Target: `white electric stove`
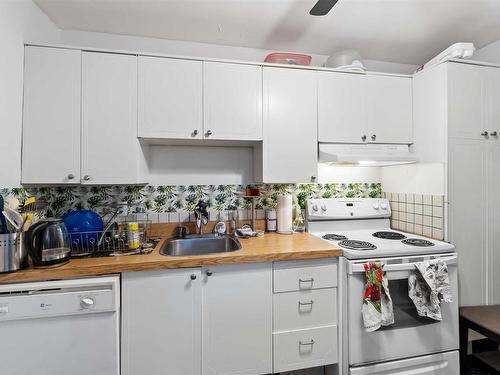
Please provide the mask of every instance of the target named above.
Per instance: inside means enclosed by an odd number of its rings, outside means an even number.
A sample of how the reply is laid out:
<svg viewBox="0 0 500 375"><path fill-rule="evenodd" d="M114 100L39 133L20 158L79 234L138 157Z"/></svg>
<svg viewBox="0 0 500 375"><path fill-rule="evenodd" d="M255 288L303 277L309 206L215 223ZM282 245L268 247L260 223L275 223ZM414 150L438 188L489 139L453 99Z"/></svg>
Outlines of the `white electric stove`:
<svg viewBox="0 0 500 375"><path fill-rule="evenodd" d="M339 295L342 301L340 313L342 324L342 375L393 374L458 375L459 363L457 255L452 244L396 230L390 228L391 209L388 200L365 198L333 198L329 199L310 199L307 203L307 223L309 232L341 247L344 257L340 259ZM408 279L418 263L438 258L447 263L453 302L442 304L442 322L419 316L408 294ZM369 261L381 261L392 299L395 323L382 329L368 333L364 330L362 320L362 306L366 278L363 264Z"/></svg>
<svg viewBox="0 0 500 375"><path fill-rule="evenodd" d="M453 252L454 246L446 242L436 240L417 235L390 229L390 222L391 210L388 200L384 199L358 198L331 198L329 199L310 199L307 203L307 212L308 230L311 234L322 238L341 247L346 259L364 259L376 257L394 257L399 256L444 253Z"/></svg>

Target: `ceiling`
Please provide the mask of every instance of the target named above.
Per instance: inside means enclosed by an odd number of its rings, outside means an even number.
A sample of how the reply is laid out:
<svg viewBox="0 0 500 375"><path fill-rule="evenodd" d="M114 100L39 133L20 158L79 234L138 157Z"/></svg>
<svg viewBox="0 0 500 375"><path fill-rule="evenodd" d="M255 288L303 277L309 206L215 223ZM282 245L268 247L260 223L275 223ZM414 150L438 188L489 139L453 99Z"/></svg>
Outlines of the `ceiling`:
<svg viewBox="0 0 500 375"><path fill-rule="evenodd" d="M500 38L500 0L340 0L327 16L315 17L307 14L317 0L33 0L61 29L68 29L132 35L285 51L294 51L328 55L342 49L357 49L364 58L412 64L424 63L454 42L474 42L477 49Z"/></svg>

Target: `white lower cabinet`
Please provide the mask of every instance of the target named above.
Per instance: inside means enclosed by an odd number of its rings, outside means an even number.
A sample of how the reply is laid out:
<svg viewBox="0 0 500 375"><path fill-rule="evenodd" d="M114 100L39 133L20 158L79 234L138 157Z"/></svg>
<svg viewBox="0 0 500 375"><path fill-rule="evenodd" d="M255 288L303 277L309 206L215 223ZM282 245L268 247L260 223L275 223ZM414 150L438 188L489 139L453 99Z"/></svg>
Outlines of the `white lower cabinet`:
<svg viewBox="0 0 500 375"><path fill-rule="evenodd" d="M277 373L333 364L338 363L337 290L337 260L331 259L324 260L277 262L273 267L274 290L273 301L273 372Z"/></svg>
<svg viewBox="0 0 500 375"><path fill-rule="evenodd" d="M337 336L337 326L323 327L277 333L273 334L274 356L274 372L276 373L332 364L338 362L337 344L336 340Z"/></svg>
<svg viewBox="0 0 500 375"><path fill-rule="evenodd" d="M122 375L164 375L171 374L188 375L195 374L212 375L241 374L256 375L272 373L272 265L268 264L228 265L205 268L153 271L123 274L122 283Z"/></svg>
<svg viewBox="0 0 500 375"><path fill-rule="evenodd" d="M273 326L275 331L283 331L297 329L310 328L337 324L337 292L336 288L327 288L323 289L275 294L273 302L274 312L274 324Z"/></svg>
<svg viewBox="0 0 500 375"><path fill-rule="evenodd" d="M180 269L175 270L136 272L122 274L122 375L165 375L169 374L196 375L201 374L201 269Z"/></svg>
<svg viewBox="0 0 500 375"><path fill-rule="evenodd" d="M267 374L272 372L272 268L271 263L265 264L237 265L216 266L203 269L202 294L202 375L224 375L229 374L248 375Z"/></svg>

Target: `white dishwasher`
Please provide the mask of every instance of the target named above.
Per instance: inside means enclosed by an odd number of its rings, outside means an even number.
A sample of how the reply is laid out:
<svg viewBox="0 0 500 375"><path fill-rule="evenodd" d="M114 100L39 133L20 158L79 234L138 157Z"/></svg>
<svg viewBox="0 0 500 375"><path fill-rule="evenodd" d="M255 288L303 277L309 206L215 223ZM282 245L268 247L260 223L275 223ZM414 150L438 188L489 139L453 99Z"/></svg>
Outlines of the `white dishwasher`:
<svg viewBox="0 0 500 375"><path fill-rule="evenodd" d="M93 278L0 285L0 374L5 375L119 375L120 371L119 333L120 317L120 280L118 276Z"/></svg>

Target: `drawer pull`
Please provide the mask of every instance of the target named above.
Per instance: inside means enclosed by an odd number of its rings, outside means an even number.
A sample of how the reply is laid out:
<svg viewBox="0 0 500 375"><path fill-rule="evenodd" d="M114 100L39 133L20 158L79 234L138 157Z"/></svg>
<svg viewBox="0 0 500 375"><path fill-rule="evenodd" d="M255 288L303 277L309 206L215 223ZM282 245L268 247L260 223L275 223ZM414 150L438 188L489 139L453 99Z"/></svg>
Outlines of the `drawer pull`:
<svg viewBox="0 0 500 375"><path fill-rule="evenodd" d="M302 283L308 283L310 284L309 288L313 288L312 287L314 280L314 278L307 279L303 279L299 278L299 288L302 288Z"/></svg>
<svg viewBox="0 0 500 375"><path fill-rule="evenodd" d="M312 338L309 342L305 342L299 341L299 346L311 346L315 343L313 339Z"/></svg>
<svg viewBox="0 0 500 375"><path fill-rule="evenodd" d="M303 302L299 301L298 303L299 307L304 306L309 306L307 305L311 306L311 309L314 302L315 301L311 300L308 302Z"/></svg>

